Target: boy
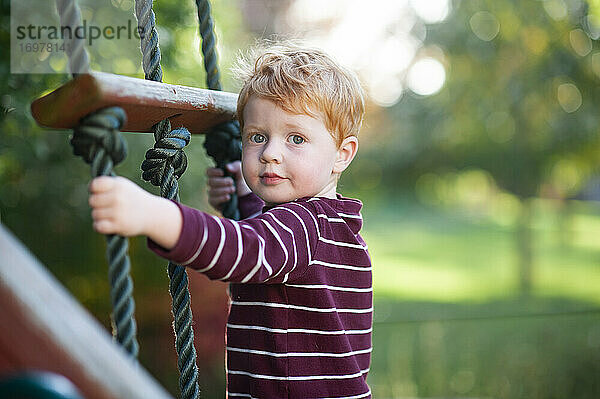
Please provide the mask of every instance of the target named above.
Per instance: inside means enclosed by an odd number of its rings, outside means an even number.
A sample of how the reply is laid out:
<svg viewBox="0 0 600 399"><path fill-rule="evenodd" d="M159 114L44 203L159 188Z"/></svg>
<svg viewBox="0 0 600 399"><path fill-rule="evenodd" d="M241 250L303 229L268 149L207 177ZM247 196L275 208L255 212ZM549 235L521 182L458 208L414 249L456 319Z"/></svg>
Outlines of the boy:
<svg viewBox="0 0 600 399"><path fill-rule="evenodd" d="M358 148L357 136L364 112L363 93L356 77L319 51L283 44L267 49L242 71L243 86L239 95L237 113L242 129L242 163L228 166L236 177L243 220L238 222L216 217L150 194L124 178L103 177L92 180L90 202L95 229L103 234L147 235L151 249L161 256L201 272L211 278L230 282L231 306L227 326L227 374L229 398L367 398L371 395L366 379L370 363L372 320L372 295L371 264L366 245L359 234L362 222L360 201L341 197L336 191L338 178L353 160ZM210 203L217 207L233 190L232 180L209 169Z"/></svg>

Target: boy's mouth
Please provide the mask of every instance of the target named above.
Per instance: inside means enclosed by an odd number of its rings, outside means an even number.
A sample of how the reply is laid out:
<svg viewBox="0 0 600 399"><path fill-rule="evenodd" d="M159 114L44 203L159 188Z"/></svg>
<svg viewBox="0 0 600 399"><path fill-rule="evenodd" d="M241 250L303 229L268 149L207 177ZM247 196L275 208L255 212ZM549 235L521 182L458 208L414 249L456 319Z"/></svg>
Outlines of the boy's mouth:
<svg viewBox="0 0 600 399"><path fill-rule="evenodd" d="M267 172L259 176L262 183L266 185L274 185L279 183L285 179L284 177L280 176L275 173Z"/></svg>

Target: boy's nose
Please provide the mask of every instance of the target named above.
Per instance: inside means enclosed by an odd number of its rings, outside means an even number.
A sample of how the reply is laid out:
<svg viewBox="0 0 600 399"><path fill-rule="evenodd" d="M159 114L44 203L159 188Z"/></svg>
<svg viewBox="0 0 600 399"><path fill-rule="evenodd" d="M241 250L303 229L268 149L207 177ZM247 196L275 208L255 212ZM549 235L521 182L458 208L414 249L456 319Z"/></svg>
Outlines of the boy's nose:
<svg viewBox="0 0 600 399"><path fill-rule="evenodd" d="M268 163L280 163L283 157L281 149L279 144L274 140L270 140L263 148L261 155L261 161Z"/></svg>

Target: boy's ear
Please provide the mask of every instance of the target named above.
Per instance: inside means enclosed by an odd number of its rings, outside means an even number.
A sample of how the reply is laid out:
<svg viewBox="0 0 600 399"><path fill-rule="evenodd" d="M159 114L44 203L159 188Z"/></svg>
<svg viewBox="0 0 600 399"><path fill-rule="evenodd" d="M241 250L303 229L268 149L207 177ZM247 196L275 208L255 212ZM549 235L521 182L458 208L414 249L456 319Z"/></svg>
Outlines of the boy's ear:
<svg viewBox="0 0 600 399"><path fill-rule="evenodd" d="M349 136L344 139L338 150L337 158L334 164L333 171L335 173L340 173L344 171L349 165L352 161L356 154L358 149L358 140L356 136Z"/></svg>

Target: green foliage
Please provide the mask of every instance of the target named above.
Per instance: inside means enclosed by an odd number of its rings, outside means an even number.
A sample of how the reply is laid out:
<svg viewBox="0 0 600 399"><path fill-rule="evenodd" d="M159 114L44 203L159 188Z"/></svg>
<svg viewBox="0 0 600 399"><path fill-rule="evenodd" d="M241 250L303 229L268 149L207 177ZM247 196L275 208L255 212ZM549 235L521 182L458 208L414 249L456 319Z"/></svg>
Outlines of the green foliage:
<svg viewBox="0 0 600 399"><path fill-rule="evenodd" d="M553 184L556 164L567 158L577 167L576 182L568 192L557 192L561 196L571 196L597 168L600 160L598 156L600 115L597 111L599 70L594 68L593 59L599 56L597 41L590 39L589 24L584 24L587 9L581 1L567 2L564 18L559 16L551 17L544 1L480 1L455 1L453 12L444 23L429 26L423 53L440 59L446 65L447 77L445 87L434 96L424 97L408 94L395 106L389 109L391 125L400 127L387 140L386 160L396 179L404 177L413 183L425 172L471 169L476 168L489 172L499 187L522 198L537 196L543 183Z"/></svg>

